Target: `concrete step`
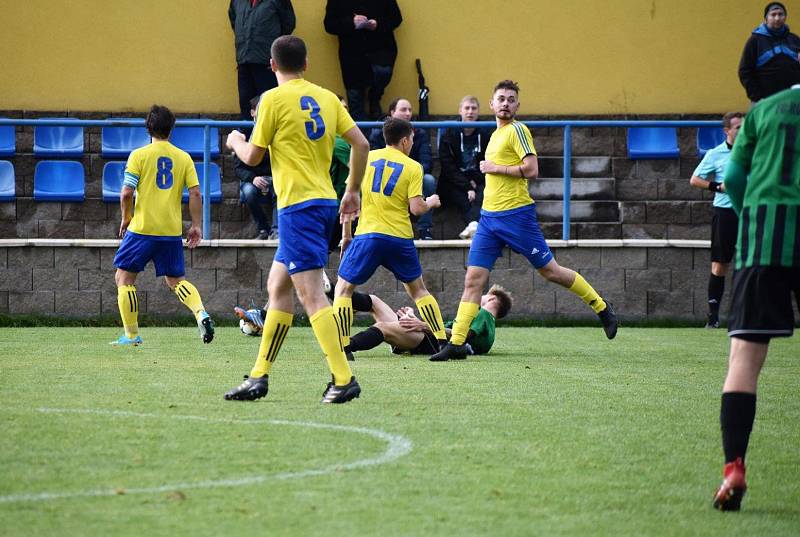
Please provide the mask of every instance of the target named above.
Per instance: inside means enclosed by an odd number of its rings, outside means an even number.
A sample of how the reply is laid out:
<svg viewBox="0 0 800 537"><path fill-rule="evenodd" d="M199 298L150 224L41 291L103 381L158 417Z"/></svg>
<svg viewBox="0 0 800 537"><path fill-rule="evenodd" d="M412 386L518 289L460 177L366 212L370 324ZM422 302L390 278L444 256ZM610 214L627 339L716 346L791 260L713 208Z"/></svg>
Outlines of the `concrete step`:
<svg viewBox="0 0 800 537"><path fill-rule="evenodd" d="M617 223L620 221L620 213L618 201L572 201L570 204L570 218L572 222ZM563 205L561 201L536 201L536 207L538 219L543 222L548 222L561 221L563 216Z"/></svg>
<svg viewBox="0 0 800 537"><path fill-rule="evenodd" d="M610 157L602 156L573 156L571 164L571 173L572 177L591 177L596 178L609 177L613 176L612 171L612 162ZM539 176L550 178L563 177L563 157L550 157L544 156L538 158L539 168Z"/></svg>
<svg viewBox="0 0 800 537"><path fill-rule="evenodd" d="M616 195L614 178L572 178L571 183L571 200L614 200ZM535 201L546 200L563 200L563 178L541 178L530 183L529 192Z"/></svg>

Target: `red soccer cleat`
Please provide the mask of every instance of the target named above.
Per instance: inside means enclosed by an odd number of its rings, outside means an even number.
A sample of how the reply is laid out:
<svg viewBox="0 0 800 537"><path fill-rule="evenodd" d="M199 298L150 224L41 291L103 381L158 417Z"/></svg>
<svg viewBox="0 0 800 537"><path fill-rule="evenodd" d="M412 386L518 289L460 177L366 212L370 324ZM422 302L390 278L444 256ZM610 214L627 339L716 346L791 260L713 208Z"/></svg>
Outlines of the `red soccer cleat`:
<svg viewBox="0 0 800 537"><path fill-rule="evenodd" d="M743 497L747 489L745 477L745 466L741 458L737 458L732 462L724 464L724 479L713 500L713 507L722 511L739 511Z"/></svg>

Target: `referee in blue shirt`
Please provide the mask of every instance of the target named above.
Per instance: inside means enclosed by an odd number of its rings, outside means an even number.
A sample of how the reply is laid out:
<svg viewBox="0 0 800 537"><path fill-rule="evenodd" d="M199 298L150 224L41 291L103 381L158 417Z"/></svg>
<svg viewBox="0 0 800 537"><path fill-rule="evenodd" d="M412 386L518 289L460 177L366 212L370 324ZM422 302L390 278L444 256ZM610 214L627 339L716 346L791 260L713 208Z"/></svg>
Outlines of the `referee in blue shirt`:
<svg viewBox="0 0 800 537"><path fill-rule="evenodd" d="M744 112L729 112L723 116L723 128L726 138L724 142L708 151L694 172L690 180L691 185L698 188L715 192L711 230L711 271L708 287L708 317L706 328L719 328L719 309L725 286L725 277L735 252L738 227L738 218L726 193L723 182L725 169L729 160L733 145L744 118Z"/></svg>

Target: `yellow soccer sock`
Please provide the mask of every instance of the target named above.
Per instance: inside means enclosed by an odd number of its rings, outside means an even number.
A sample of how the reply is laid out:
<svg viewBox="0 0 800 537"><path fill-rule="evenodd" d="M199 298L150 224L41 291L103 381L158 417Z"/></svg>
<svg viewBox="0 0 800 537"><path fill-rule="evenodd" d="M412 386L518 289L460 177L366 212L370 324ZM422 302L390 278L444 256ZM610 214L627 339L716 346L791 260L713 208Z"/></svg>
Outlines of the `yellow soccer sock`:
<svg viewBox="0 0 800 537"><path fill-rule="evenodd" d="M187 308L191 310L195 317L197 319L200 312L205 310L198 290L187 280L181 280L175 287L174 292L178 298Z"/></svg>
<svg viewBox="0 0 800 537"><path fill-rule="evenodd" d="M453 324L450 342L455 345L461 345L465 342L472 322L477 315L479 308L479 304L468 302L460 302L456 318Z"/></svg>
<svg viewBox="0 0 800 537"><path fill-rule="evenodd" d="M269 373L288 331L292 324L293 314L273 309L268 309L262 332L262 335L256 362L250 374L251 377L261 377Z"/></svg>
<svg viewBox="0 0 800 537"><path fill-rule="evenodd" d="M126 337L133 339L138 335L138 298L136 292L136 287L133 285L123 285L118 288L118 306L123 324Z"/></svg>
<svg viewBox="0 0 800 537"><path fill-rule="evenodd" d="M350 340L353 312L352 301L352 297L336 297L333 304L334 313L341 332L341 336L342 346L345 347L349 346Z"/></svg>
<svg viewBox="0 0 800 537"><path fill-rule="evenodd" d="M606 305L604 301L594 289L580 274L576 272L576 278L569 290L570 291L578 296L587 304L592 308L595 313L599 313L605 309Z"/></svg>
<svg viewBox="0 0 800 537"><path fill-rule="evenodd" d="M435 298L430 294L416 301L417 308L423 319L428 325L438 340L446 340L446 335L445 328L439 305Z"/></svg>
<svg viewBox="0 0 800 537"><path fill-rule="evenodd" d="M328 306L318 311L310 318L310 322L315 335L320 346L326 357L329 367L334 378L334 384L341 386L349 383L352 376L351 370L345 356L341 342L336 316L332 307Z"/></svg>

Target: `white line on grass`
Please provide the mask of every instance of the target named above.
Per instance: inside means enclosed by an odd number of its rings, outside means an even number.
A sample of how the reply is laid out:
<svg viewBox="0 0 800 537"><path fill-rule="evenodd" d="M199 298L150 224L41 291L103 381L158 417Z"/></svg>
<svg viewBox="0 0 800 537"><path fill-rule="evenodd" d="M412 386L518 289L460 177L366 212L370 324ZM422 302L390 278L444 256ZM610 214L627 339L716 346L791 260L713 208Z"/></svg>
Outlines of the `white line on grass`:
<svg viewBox="0 0 800 537"><path fill-rule="evenodd" d="M172 415L96 409L74 409L38 408L39 413L60 413L89 414L143 418L162 418L215 423L254 425L262 424L296 426L310 428L323 429L368 435L387 442L386 450L380 456L314 469L229 479L167 484L162 486L118 489L104 489L68 492L50 492L28 493L0 496L0 503L29 502L44 501L82 497L96 497L135 494L152 494L187 489L202 489L251 485L273 480L287 480L331 474L335 472L385 464L404 456L412 451L412 442L404 437L378 430L360 427L274 419L255 419L251 420L184 415Z"/></svg>

